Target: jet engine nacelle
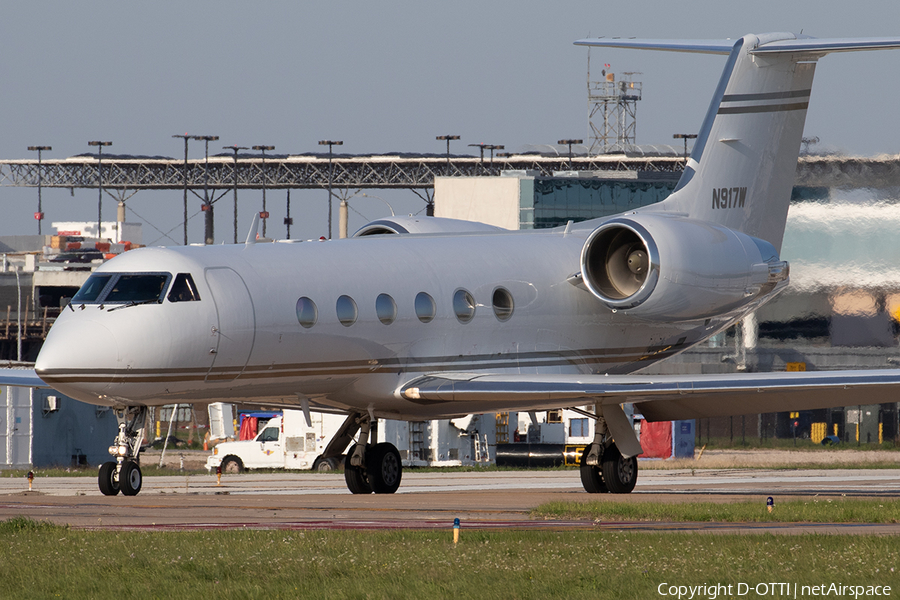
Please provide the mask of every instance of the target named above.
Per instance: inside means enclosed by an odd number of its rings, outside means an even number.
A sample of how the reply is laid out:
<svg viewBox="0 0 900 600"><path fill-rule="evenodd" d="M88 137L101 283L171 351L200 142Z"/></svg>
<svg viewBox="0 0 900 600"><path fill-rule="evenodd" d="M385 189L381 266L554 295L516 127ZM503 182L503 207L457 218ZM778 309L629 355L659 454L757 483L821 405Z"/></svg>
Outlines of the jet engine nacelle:
<svg viewBox="0 0 900 600"><path fill-rule="evenodd" d="M352 237L360 237L376 235L413 234L455 234L505 231L502 228L482 223L448 218L428 217L411 216L395 216L387 217L370 222L357 231Z"/></svg>
<svg viewBox="0 0 900 600"><path fill-rule="evenodd" d="M582 278L586 287L610 309L648 320L690 320L710 317L735 310L773 291L778 284L788 278L789 268L770 243L716 224L665 215L637 214L608 221L590 233L583 247L581 257Z"/></svg>

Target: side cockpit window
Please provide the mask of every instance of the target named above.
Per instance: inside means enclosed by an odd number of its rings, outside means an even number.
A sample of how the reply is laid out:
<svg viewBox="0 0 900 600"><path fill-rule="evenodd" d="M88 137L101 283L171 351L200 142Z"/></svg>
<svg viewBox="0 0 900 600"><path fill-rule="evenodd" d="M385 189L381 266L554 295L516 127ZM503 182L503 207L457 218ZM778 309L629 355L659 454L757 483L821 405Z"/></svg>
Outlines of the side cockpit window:
<svg viewBox="0 0 900 600"><path fill-rule="evenodd" d="M200 297L192 277L189 273L179 273L176 277L168 295L169 302L180 302L199 301Z"/></svg>

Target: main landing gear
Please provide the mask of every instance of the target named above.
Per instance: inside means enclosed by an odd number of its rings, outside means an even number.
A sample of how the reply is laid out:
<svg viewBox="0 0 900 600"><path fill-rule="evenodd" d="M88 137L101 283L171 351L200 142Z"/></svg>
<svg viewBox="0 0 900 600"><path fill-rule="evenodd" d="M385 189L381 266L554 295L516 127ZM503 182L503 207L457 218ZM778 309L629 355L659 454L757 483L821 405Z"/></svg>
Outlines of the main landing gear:
<svg viewBox="0 0 900 600"><path fill-rule="evenodd" d="M352 494L388 494L396 492L400 485L402 474L402 467L400 455L396 447L389 443L370 444L369 440L374 418L373 414L351 413L329 443L320 459L324 461L332 460L341 455L343 451L353 440L354 435L359 432L358 439L349 449L344 460L344 471L346 484Z"/></svg>
<svg viewBox="0 0 900 600"><path fill-rule="evenodd" d="M587 493L630 493L635 487L638 474L638 465L636 456L624 458L609 434L604 417L596 417L594 441L585 448L581 458L580 473L583 486Z"/></svg>
<svg viewBox="0 0 900 600"><path fill-rule="evenodd" d="M143 436L143 426L147 412L147 406L121 408L115 410L118 423L118 433L109 452L116 460L103 463L99 470L98 483L101 493L108 496L116 496L120 491L127 496L134 496L140 492L142 484L142 475L139 465L140 442Z"/></svg>

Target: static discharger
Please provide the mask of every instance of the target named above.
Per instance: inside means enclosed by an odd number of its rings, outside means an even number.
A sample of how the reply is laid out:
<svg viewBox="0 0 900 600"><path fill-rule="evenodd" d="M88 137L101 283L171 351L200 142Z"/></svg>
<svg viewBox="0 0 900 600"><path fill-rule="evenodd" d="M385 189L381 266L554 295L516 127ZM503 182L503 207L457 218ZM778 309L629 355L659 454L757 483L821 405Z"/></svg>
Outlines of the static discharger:
<svg viewBox="0 0 900 600"><path fill-rule="evenodd" d="M772 513L774 509L774 501L773 497L769 496L766 501L767 511L770 513Z"/></svg>
<svg viewBox="0 0 900 600"><path fill-rule="evenodd" d="M453 540L454 544L457 544L459 540L460 526L460 519L455 517L453 525Z"/></svg>

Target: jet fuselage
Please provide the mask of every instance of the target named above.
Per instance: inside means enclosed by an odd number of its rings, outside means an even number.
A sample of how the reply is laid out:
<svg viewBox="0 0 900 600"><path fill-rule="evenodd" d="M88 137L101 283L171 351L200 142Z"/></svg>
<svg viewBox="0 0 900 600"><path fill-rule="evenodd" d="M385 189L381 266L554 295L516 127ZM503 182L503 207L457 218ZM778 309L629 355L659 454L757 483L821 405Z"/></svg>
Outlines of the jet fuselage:
<svg viewBox="0 0 900 600"><path fill-rule="evenodd" d="M673 323L644 322L604 307L589 291L567 280L579 270L579 259L586 238L602 220L554 230L462 235L388 235L338 241L140 249L106 262L93 276L132 274L163 276L161 301L135 302L73 302L53 326L35 367L40 376L60 391L86 402L116 406L247 400L252 398L280 405L298 405L300 395L327 406L365 410L370 404L379 415L423 419L467 412L463 406L413 404L395 392L405 382L424 373L465 372L573 374L630 372L676 353L715 333L740 315L737 311L711 319ZM200 300L171 301L178 274L189 274Z"/></svg>

